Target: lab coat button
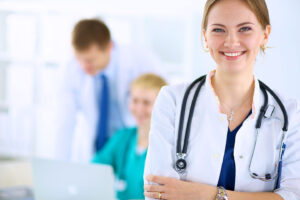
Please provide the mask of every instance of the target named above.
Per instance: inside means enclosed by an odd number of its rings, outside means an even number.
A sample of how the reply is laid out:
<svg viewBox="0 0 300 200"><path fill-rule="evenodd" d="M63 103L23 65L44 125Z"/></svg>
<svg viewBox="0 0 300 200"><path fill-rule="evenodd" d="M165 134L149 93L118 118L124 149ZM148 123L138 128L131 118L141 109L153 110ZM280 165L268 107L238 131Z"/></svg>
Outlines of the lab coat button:
<svg viewBox="0 0 300 200"><path fill-rule="evenodd" d="M243 159L243 155L240 155L239 158L242 159Z"/></svg>

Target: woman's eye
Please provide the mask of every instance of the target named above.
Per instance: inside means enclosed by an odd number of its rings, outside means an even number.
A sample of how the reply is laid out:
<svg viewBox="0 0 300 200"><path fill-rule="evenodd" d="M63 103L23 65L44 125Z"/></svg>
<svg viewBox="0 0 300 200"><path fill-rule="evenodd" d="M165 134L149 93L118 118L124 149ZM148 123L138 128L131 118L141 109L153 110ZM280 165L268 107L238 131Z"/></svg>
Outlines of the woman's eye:
<svg viewBox="0 0 300 200"><path fill-rule="evenodd" d="M224 30L219 28L216 28L211 31L213 32L218 32L216 33L225 32Z"/></svg>
<svg viewBox="0 0 300 200"><path fill-rule="evenodd" d="M146 106L150 105L150 102L149 101L145 101L142 103Z"/></svg>
<svg viewBox="0 0 300 200"><path fill-rule="evenodd" d="M251 28L249 27L243 27L239 30L242 32L246 32L251 30Z"/></svg>
<svg viewBox="0 0 300 200"><path fill-rule="evenodd" d="M136 99L131 99L131 102L135 104L139 103L138 102L138 100Z"/></svg>

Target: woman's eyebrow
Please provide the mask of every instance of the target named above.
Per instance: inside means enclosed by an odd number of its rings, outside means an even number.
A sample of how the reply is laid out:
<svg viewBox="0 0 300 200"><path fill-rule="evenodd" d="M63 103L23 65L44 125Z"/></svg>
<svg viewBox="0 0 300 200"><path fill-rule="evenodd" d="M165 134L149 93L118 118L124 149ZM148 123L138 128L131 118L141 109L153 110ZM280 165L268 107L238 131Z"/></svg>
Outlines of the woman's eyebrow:
<svg viewBox="0 0 300 200"><path fill-rule="evenodd" d="M244 22L239 24L235 27L239 27L245 25L250 24L254 25L254 23L250 22ZM218 26L225 27L225 25L221 24L217 24L219 23L215 24L208 25L210 26Z"/></svg>
<svg viewBox="0 0 300 200"><path fill-rule="evenodd" d="M245 25L250 24L254 25L254 23L250 22L244 22L237 25L237 27L239 27Z"/></svg>
<svg viewBox="0 0 300 200"><path fill-rule="evenodd" d="M218 26L225 27L225 25L219 24L212 24L208 26Z"/></svg>

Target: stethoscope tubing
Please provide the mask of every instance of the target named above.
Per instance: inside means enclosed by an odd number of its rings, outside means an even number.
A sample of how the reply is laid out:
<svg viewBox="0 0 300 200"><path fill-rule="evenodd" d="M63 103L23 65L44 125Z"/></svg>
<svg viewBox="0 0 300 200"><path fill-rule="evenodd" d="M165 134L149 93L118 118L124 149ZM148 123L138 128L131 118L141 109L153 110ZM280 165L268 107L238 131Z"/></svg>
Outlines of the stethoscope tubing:
<svg viewBox="0 0 300 200"><path fill-rule="evenodd" d="M269 181L279 176L280 176L280 172L282 164L282 158L285 148L284 142L288 128L288 116L285 108L279 97L265 84L259 80L259 85L264 97L264 102L260 110L260 112L255 125L256 131L256 137L255 141L254 148L251 154L251 159L249 165L249 172L251 177L265 181ZM284 120L283 126L282 130L283 132L281 140L281 145L280 149L278 162L274 172L271 174L267 174L263 177L251 172L251 168L252 160L256 146L257 141L260 127L261 127L262 121L268 108L268 95L267 93L268 91L278 104L283 114ZM177 159L184 162L184 168L177 166L177 161L175 164L175 168L178 173L183 173L186 168L186 163L185 159L187 155L188 142L189 138L191 125L195 107L200 90L204 83L205 83L206 75L200 77L191 83L186 90L182 101L180 117L179 122L179 126L177 140L176 153ZM188 117L184 139L183 148L181 143L182 139L183 126L185 115L185 111L188 98L190 93L193 87L199 82L193 97Z"/></svg>

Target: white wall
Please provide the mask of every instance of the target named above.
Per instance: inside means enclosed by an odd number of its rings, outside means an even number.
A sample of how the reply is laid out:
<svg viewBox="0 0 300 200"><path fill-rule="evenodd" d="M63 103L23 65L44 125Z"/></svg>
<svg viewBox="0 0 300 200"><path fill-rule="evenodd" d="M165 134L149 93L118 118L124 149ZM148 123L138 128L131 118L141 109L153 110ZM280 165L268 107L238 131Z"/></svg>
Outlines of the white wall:
<svg viewBox="0 0 300 200"><path fill-rule="evenodd" d="M300 16L300 1L296 0L289 0L285 1L277 0L269 0L271 23L273 28L271 35L269 46L274 48L268 50L264 62L259 63L256 70L259 77L274 88L290 97L300 99L300 91L299 87L300 83L300 50L299 52L300 44L300 22L299 24Z"/></svg>

